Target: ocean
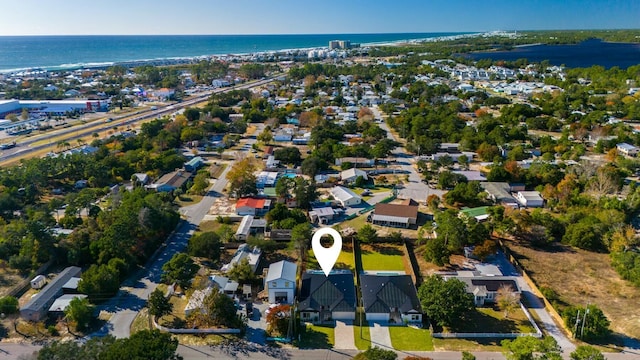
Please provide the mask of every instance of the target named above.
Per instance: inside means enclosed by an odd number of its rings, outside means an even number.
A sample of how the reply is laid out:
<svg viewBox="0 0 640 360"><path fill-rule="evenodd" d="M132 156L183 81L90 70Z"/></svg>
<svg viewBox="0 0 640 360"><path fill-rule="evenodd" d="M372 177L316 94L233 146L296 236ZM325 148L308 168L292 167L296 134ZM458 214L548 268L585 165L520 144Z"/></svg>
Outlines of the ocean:
<svg viewBox="0 0 640 360"><path fill-rule="evenodd" d="M105 66L119 62L181 58L189 58L203 56L233 54L242 54L267 51L327 47L330 40L348 40L352 43L367 44L385 43L465 34L469 33L392 33L390 34L337 34L293 35L198 35L160 36L0 36L0 72L6 72L34 68L53 70L86 66Z"/></svg>
<svg viewBox="0 0 640 360"><path fill-rule="evenodd" d="M564 65L571 68L580 67L589 67L593 65L600 65L607 69L616 66L625 69L631 66L640 65L640 44L636 43L617 43L605 42L594 38L575 45L535 45L518 47L510 51L502 51L478 52L464 55L475 60L486 59L512 61L525 58L530 62L540 62L547 59L552 65Z"/></svg>

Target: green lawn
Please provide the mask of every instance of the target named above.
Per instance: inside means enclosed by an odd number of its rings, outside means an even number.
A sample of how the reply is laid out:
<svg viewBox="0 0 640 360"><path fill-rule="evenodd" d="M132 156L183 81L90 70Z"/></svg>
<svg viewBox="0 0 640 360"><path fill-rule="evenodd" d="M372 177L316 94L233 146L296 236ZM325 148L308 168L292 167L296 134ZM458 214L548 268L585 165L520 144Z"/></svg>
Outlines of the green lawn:
<svg viewBox="0 0 640 360"><path fill-rule="evenodd" d="M378 246L374 248L363 247L361 254L363 270L368 271L374 270L393 271L405 271L402 251L396 247L392 246Z"/></svg>
<svg viewBox="0 0 640 360"><path fill-rule="evenodd" d="M367 225L366 218L366 213L365 215L361 215L353 219L344 222L339 225L343 229L350 227L356 230L358 230L364 226L366 223Z"/></svg>
<svg viewBox="0 0 640 360"><path fill-rule="evenodd" d="M305 328L303 328L299 345L300 348L323 349L328 349L332 348L335 343L334 327L313 325L307 324Z"/></svg>
<svg viewBox="0 0 640 360"><path fill-rule="evenodd" d="M197 228L196 233L209 232L214 232L220 229L224 224L219 222L216 220L208 220L200 223ZM227 225L230 226L234 233L236 233L235 232L239 226L239 222L234 222L230 224Z"/></svg>
<svg viewBox="0 0 640 360"><path fill-rule="evenodd" d="M198 203L202 200L203 196L197 195L193 195L186 194L176 197L174 201L177 205L181 207L197 204Z"/></svg>
<svg viewBox="0 0 640 360"><path fill-rule="evenodd" d="M392 345L397 350L424 351L433 351L434 349L432 338L428 329L419 329L411 327L397 326L390 326L389 331Z"/></svg>
<svg viewBox="0 0 640 360"><path fill-rule="evenodd" d="M369 325L365 323L362 328L362 335L361 337L360 326L353 325L354 333L354 342L356 346L359 350L365 350L371 347L370 330Z"/></svg>
<svg viewBox="0 0 640 360"><path fill-rule="evenodd" d="M460 324L456 329L450 329L450 331L472 333L480 332L489 333L533 333L535 330L531 325L523 311L519 309L510 313L508 318L504 318L504 313L496 308L486 307L478 307L475 312L467 315L468 319Z"/></svg>
<svg viewBox="0 0 640 360"><path fill-rule="evenodd" d="M355 266L354 255L352 251L343 250L340 254L334 266L334 269L347 269L355 271ZM309 250L307 258L307 269L312 270L312 269L319 270L321 269L314 254L313 250Z"/></svg>
<svg viewBox="0 0 640 360"><path fill-rule="evenodd" d="M463 339L439 339L433 338L433 344L435 351L485 351L500 352L503 350L500 344L501 340L489 339L477 339L473 340Z"/></svg>

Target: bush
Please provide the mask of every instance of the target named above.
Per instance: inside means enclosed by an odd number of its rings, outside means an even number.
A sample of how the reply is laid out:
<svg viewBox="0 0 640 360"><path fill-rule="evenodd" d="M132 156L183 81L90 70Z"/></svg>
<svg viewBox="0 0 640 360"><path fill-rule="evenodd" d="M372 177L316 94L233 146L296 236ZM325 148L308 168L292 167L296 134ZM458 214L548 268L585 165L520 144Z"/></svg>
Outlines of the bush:
<svg viewBox="0 0 640 360"><path fill-rule="evenodd" d="M19 307L19 303L17 299L15 297L11 296L5 296L1 298L0 299L0 312L4 313L5 314L12 314L17 312Z"/></svg>
<svg viewBox="0 0 640 360"><path fill-rule="evenodd" d="M462 360L476 360L476 359L475 355L471 354L470 352L464 351L462 353Z"/></svg>
<svg viewBox="0 0 640 360"><path fill-rule="evenodd" d="M60 334L54 325L49 325L51 326L48 326L47 330L51 336L57 336Z"/></svg>
<svg viewBox="0 0 640 360"><path fill-rule="evenodd" d="M353 358L355 360L397 360L397 354L393 351L389 350L385 350L378 347L368 348L365 352L360 353Z"/></svg>

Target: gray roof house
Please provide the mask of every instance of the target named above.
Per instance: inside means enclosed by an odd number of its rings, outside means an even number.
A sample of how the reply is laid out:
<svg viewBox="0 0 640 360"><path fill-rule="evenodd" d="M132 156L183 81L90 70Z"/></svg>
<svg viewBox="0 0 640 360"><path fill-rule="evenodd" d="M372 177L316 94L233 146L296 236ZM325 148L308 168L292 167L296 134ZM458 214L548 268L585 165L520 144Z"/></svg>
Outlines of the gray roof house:
<svg viewBox="0 0 640 360"><path fill-rule="evenodd" d="M306 322L321 323L332 322L335 320L354 320L356 307L356 293L353 273L348 270L334 270L327 276L321 271L317 271L309 270L303 274L299 298L299 308L301 320Z"/></svg>
<svg viewBox="0 0 640 360"><path fill-rule="evenodd" d="M415 286L410 276L402 274L398 275L364 274L360 274L360 282L362 297L367 321L376 321L400 324L405 322L412 323L422 323L422 310Z"/></svg>
<svg viewBox="0 0 640 360"><path fill-rule="evenodd" d="M293 303L296 284L297 264L283 260L269 265L267 275L264 279L264 285L268 292L269 303Z"/></svg>
<svg viewBox="0 0 640 360"><path fill-rule="evenodd" d="M49 309L57 298L61 296L63 292L63 287L71 278L80 276L82 268L73 266L65 269L55 278L44 287L41 291L31 298L27 304L20 308L20 314L23 319L30 321L39 321L45 318Z"/></svg>
<svg viewBox="0 0 640 360"><path fill-rule="evenodd" d="M518 203L515 198L511 194L511 187L509 183L503 182L485 182L481 183L481 187L487 192L489 198L498 205L509 206L517 209L519 207Z"/></svg>

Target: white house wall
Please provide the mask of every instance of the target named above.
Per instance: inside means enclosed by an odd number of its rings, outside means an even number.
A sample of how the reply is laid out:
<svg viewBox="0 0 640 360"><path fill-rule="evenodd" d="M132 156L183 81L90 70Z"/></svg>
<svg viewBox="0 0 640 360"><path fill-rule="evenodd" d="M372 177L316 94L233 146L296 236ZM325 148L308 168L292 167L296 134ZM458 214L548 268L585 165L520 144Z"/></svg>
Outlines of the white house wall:
<svg viewBox="0 0 640 360"><path fill-rule="evenodd" d="M389 314L387 313L366 313L366 319L367 321L371 321L388 322L389 320Z"/></svg>

